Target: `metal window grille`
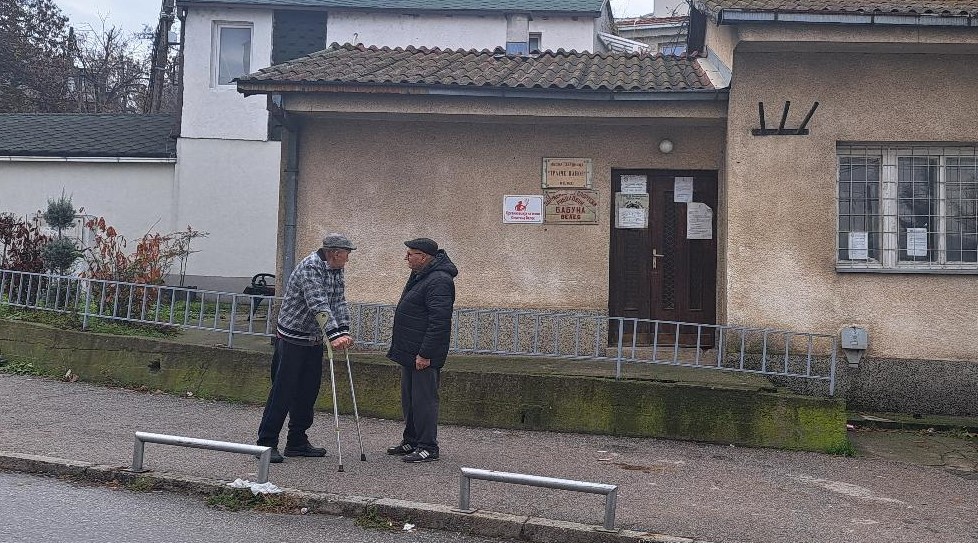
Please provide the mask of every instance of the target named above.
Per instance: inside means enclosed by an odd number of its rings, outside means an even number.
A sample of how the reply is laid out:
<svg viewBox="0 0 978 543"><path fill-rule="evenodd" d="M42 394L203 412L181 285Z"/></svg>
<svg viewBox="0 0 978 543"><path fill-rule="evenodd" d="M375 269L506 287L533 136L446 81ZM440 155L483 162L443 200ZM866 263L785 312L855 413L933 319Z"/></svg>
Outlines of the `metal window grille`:
<svg viewBox="0 0 978 543"><path fill-rule="evenodd" d="M978 147L897 144L887 145L852 145L838 145L838 225L837 268L842 271L946 272L978 272Z"/></svg>

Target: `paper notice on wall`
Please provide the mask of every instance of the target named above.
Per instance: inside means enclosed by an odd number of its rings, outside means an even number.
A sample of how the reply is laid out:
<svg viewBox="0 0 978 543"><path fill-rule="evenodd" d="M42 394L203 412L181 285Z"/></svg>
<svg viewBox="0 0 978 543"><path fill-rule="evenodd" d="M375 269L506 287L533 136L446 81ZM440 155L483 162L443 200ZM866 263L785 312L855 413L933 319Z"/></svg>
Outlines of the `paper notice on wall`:
<svg viewBox="0 0 978 543"><path fill-rule="evenodd" d="M690 202L687 206L687 239L713 239L713 212L711 207L706 204L697 202Z"/></svg>
<svg viewBox="0 0 978 543"><path fill-rule="evenodd" d="M674 202L693 202L693 192L694 188L693 183L693 177L675 177L674 184Z"/></svg>
<svg viewBox="0 0 978 543"><path fill-rule="evenodd" d="M621 193L626 194L643 194L647 193L647 175L621 175Z"/></svg>
<svg viewBox="0 0 978 543"><path fill-rule="evenodd" d="M645 193L641 194L629 194L618 192L615 197L616 205L616 227L623 229L642 229L648 226L649 195Z"/></svg>
<svg viewBox="0 0 978 543"><path fill-rule="evenodd" d="M853 231L848 233L848 260L868 260L868 232Z"/></svg>
<svg viewBox="0 0 978 543"><path fill-rule="evenodd" d="M927 228L907 228L906 238L907 254L910 257L926 257L928 252Z"/></svg>

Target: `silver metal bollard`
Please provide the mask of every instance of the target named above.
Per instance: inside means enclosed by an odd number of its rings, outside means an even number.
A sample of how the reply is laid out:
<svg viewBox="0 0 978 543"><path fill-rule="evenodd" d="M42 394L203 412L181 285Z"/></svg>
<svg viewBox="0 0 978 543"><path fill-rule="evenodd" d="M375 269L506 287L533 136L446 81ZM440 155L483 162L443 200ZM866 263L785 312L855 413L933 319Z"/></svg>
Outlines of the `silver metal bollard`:
<svg viewBox="0 0 978 543"><path fill-rule="evenodd" d="M471 479L475 479L548 488L606 495L604 523L601 531L617 532L614 527L617 502L617 485L581 481L507 472L461 467L459 505L456 511L467 513L475 512L470 507L470 497Z"/></svg>
<svg viewBox="0 0 978 543"><path fill-rule="evenodd" d="M267 483L271 453L271 447L210 440L196 438L144 432L135 432L135 440L133 452L133 461L130 471L138 473L148 471L143 468L144 444L148 442L161 444L214 450L258 456L259 465L256 483Z"/></svg>

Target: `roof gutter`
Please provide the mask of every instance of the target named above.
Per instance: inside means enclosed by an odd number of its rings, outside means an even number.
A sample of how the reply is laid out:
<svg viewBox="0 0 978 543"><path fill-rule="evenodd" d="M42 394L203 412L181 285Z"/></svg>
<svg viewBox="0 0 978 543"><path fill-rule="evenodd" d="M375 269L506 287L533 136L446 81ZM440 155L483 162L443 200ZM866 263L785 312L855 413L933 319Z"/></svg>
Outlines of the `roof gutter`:
<svg viewBox="0 0 978 543"><path fill-rule="evenodd" d="M758 23L792 23L815 24L875 25L928 26L978 27L978 18L970 16L927 15L913 14L904 15L889 13L822 13L800 12L760 11L721 9L717 15L717 24Z"/></svg>
<svg viewBox="0 0 978 543"><path fill-rule="evenodd" d="M307 3L284 4L280 2L257 2L244 4L235 2L219 1L202 1L178 0L179 4L185 7L224 8L230 7L241 8L251 8L285 10L305 10L345 12L380 12L400 14L445 14L478 16L483 15L497 15L505 13L528 13L535 16L559 16L600 18L602 14L601 10L596 11L588 10L577 11L561 10L471 9L431 9L427 8L415 9L395 7L386 8L347 6L329 6Z"/></svg>
<svg viewBox="0 0 978 543"><path fill-rule="evenodd" d="M238 81L238 91L245 95L300 92L419 95L532 99L622 102L649 101L710 101L727 100L728 89L703 89L648 91L610 91L539 89L487 87L460 88L405 85L344 85L332 83L321 84L290 82L256 82Z"/></svg>
<svg viewBox="0 0 978 543"><path fill-rule="evenodd" d="M90 157L68 156L4 155L0 155L0 162L71 162L94 163L176 163L176 157Z"/></svg>

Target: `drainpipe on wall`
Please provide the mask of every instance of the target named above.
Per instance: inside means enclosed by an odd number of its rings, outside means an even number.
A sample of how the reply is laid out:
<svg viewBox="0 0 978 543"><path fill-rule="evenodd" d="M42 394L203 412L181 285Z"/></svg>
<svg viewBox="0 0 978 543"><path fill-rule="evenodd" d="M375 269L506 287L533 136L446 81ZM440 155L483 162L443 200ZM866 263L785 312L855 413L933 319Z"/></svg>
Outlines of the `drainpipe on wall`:
<svg viewBox="0 0 978 543"><path fill-rule="evenodd" d="M285 132L284 137L286 159L284 183L284 212L281 285L279 291L284 293L284 288L295 265L296 236L297 226L298 162L299 126L287 113L282 107L282 97L279 93L270 96L268 109L281 123Z"/></svg>

